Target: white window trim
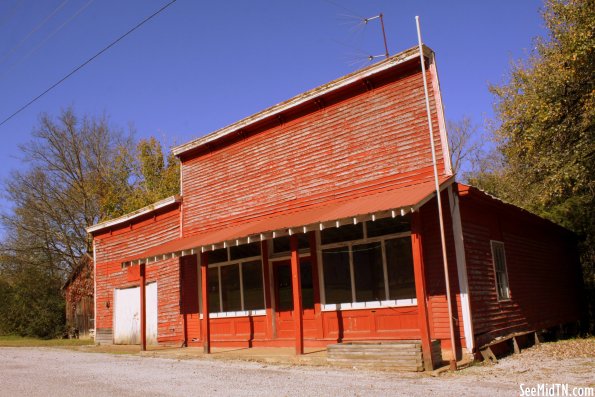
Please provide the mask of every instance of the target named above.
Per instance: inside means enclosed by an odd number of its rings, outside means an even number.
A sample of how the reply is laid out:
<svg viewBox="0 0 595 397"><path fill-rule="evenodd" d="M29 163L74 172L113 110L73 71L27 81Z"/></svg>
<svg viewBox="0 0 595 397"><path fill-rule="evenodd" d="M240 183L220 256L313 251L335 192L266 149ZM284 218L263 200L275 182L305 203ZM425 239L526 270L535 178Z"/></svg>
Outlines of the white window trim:
<svg viewBox="0 0 595 397"><path fill-rule="evenodd" d="M349 303L329 304L325 304L321 305L321 311L355 310L365 309L398 307L417 306L417 301L416 297L411 299L386 300L382 301L356 302Z"/></svg>
<svg viewBox="0 0 595 397"><path fill-rule="evenodd" d="M245 317L249 317L266 316L266 309L259 309L257 310L237 311L225 312L209 313L209 318L228 318ZM200 319L204 318L203 317L202 312L200 315Z"/></svg>
<svg viewBox="0 0 595 397"><path fill-rule="evenodd" d="M490 244L492 259L493 268L494 276L494 285L496 292L498 302L506 302L511 300L511 294L508 273L508 269L506 255L505 245L503 241L495 240L490 240ZM506 285L507 297L501 297L499 292L498 283L498 273L496 267L496 258L494 248L497 244L501 246L504 260L504 274L506 281Z"/></svg>
<svg viewBox="0 0 595 397"><path fill-rule="evenodd" d="M233 311L225 312L222 309L222 290L221 267L235 265L239 266L240 291L241 305L242 309L244 308L243 273L243 264L245 263L258 261L261 265L261 271L264 276L264 273L262 255L243 258L236 260L229 260L230 256L230 247L227 247L228 261L224 262L220 262L212 264L208 264L208 268L217 268L219 288L219 312L209 313L210 318L240 317L245 316L257 316L266 314L266 299L264 279L263 280L263 306L265 309Z"/></svg>
<svg viewBox="0 0 595 397"><path fill-rule="evenodd" d="M352 251L352 245L357 245L378 242L398 238L411 237L411 231L372 237L367 237L367 221L363 221L363 227L364 239L352 240L337 243L321 244L321 231L317 230L316 232L318 251L317 249L318 259L319 281L321 307L321 311L351 310L375 308L413 306L417 305L417 298L410 299L390 300L363 302L351 302L327 304L324 277L323 250L335 248L349 248L349 259L352 295L352 299L356 298ZM388 281L388 275L384 244L381 243L383 259L383 266L385 289L385 297L387 297L389 292Z"/></svg>

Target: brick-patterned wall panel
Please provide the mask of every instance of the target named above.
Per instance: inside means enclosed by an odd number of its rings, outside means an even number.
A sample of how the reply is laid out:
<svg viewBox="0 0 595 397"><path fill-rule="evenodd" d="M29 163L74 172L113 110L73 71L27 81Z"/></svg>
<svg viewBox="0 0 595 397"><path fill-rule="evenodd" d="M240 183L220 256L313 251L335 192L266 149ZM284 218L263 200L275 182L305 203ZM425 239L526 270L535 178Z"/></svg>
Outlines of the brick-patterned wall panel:
<svg viewBox="0 0 595 397"><path fill-rule="evenodd" d="M411 71L404 75L395 76L371 90L357 93L348 98L233 142L228 145L184 160L182 164L184 205L184 235L190 235L226 224L327 200L356 191L377 189L399 181L417 181L431 176L431 158L421 72ZM431 102L436 145L440 172L444 171L439 130L433 92Z"/></svg>

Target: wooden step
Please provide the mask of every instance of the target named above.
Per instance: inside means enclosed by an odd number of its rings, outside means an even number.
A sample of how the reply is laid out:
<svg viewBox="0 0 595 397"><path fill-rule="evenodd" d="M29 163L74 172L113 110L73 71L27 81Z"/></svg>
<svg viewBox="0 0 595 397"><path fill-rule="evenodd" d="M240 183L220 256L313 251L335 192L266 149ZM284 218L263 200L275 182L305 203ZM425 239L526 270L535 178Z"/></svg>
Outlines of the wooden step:
<svg viewBox="0 0 595 397"><path fill-rule="evenodd" d="M334 365L349 366L360 366L367 367L388 368L405 371L423 371L423 360L422 355L421 342L417 340L404 340L402 341L385 341L353 342L341 343L327 346L327 360Z"/></svg>

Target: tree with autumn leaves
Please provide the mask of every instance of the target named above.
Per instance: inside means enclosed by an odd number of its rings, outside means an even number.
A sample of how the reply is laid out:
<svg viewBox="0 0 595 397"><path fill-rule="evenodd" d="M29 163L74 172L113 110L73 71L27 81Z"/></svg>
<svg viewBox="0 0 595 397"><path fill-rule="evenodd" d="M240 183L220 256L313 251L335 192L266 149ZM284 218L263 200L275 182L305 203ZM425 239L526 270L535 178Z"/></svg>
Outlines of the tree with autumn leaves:
<svg viewBox="0 0 595 397"><path fill-rule="evenodd" d="M469 177L470 182L505 200L526 208L574 231L577 235L592 318L595 311L595 73L595 0L547 0L542 13L549 36L536 40L534 50L526 60L513 63L507 81L503 84L489 87L496 98L494 139L497 146L496 151L489 160L483 159L483 168Z"/></svg>
<svg viewBox="0 0 595 397"><path fill-rule="evenodd" d="M0 214L4 234L0 247L0 333L14 332L25 335L50 336L58 332L63 324L63 300L60 294L60 287L67 275L75 269L84 254L91 251L90 242L85 227L135 210L167 196L179 193L179 162L171 155L165 157L160 142L154 138L135 141L132 133L126 133L110 125L107 118L79 117L69 108L56 119L46 114L40 117L38 126L34 129L32 141L22 146L20 152L25 166L22 170L14 171L4 185L4 198L12 204L11 212Z"/></svg>

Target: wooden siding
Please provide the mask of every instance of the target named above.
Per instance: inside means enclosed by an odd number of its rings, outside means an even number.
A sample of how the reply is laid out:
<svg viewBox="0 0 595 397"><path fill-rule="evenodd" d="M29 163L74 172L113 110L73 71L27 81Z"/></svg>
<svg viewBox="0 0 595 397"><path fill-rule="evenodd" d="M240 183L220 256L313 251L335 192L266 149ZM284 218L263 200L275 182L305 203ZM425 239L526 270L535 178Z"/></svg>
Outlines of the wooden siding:
<svg viewBox="0 0 595 397"><path fill-rule="evenodd" d="M135 286L139 285L138 273L134 267L122 268L121 263L125 258L143 251L152 246L169 241L179 237L179 209L175 206L160 211L146 218L140 218L128 224L122 225L95 235L96 265L96 299L97 305L96 322L97 332L103 335L102 339L105 344L108 338L106 333L113 328L113 309L114 289ZM180 313L179 286L179 258L173 258L166 260L147 264L147 283L158 281L158 342L164 342L175 341L176 344L184 339L183 320Z"/></svg>
<svg viewBox="0 0 595 397"><path fill-rule="evenodd" d="M442 253L437 204L436 199L432 199L420 209L423 229L422 239L428 298L428 309L430 321L430 333L431 339L440 339L442 348L446 352L451 351L450 330ZM457 349L465 345L464 327L457 270L456 256L454 244L452 221L449 209L449 198L446 190L441 193L443 210L445 234L447 246L447 257L449 269L451 296L456 302L456 308L453 304L453 315L455 319L455 340L460 344Z"/></svg>
<svg viewBox="0 0 595 397"><path fill-rule="evenodd" d="M493 199L464 194L461 198L461 212L470 291L473 325L477 345L482 345L497 337L514 332L536 330L578 320L580 316L579 283L579 269L570 233L531 214ZM504 245L511 300L498 301L490 240L503 241Z"/></svg>
<svg viewBox="0 0 595 397"><path fill-rule="evenodd" d="M182 174L184 202L183 233L188 236L226 225L330 200L337 197L354 196L364 192L388 186L396 180L414 182L431 178L432 174L422 78L418 65L402 73L392 70L392 75L376 83L375 88L367 91L363 85L334 101L330 100L322 109L310 111L293 119L283 120L256 133L249 133L221 147L213 146L209 152L182 159ZM442 148L433 92L430 92L439 168L443 174Z"/></svg>

